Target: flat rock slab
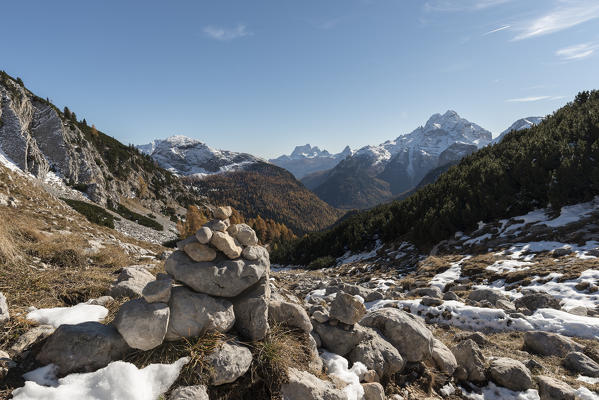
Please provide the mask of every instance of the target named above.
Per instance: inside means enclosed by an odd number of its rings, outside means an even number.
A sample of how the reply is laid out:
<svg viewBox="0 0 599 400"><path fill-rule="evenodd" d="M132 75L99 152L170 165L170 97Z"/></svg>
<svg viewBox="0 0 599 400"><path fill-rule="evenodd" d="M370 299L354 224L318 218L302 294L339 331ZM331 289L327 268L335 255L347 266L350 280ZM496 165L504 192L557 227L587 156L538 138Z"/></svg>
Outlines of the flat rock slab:
<svg viewBox="0 0 599 400"><path fill-rule="evenodd" d="M172 288L171 297L169 302L170 312L170 319L165 339L170 341L190 337L199 336L209 331L227 332L235 325L235 317L233 305L230 301L220 298L216 298L203 294L194 292L184 287L180 286Z"/></svg>
<svg viewBox="0 0 599 400"><path fill-rule="evenodd" d="M197 292L220 297L235 297L259 281L270 266L269 260L263 257L256 260L246 260L242 259L230 260L216 260L212 262L194 262L183 251L176 251L166 260L165 267L166 271L179 281L190 287Z"/></svg>

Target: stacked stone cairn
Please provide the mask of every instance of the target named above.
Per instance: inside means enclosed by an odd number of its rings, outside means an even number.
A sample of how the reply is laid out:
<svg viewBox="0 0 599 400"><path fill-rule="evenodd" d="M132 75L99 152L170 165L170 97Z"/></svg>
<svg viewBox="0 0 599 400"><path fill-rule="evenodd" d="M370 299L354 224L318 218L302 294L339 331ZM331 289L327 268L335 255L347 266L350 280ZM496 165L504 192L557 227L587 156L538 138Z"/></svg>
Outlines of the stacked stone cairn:
<svg viewBox="0 0 599 400"><path fill-rule="evenodd" d="M164 263L167 274L159 274L156 280L148 283L143 290L141 298L132 300L122 305L114 321L115 327L129 346L136 349L149 350L158 346L165 341L171 341L202 335L208 331L227 332L235 327L238 333L251 340L262 340L269 330L268 317L268 308L270 296L269 279L270 264L267 250L258 244L258 239L254 231L246 224L231 225L229 219L232 212L231 207L219 207L213 210L214 219L199 229L195 235L177 243L177 248Z"/></svg>

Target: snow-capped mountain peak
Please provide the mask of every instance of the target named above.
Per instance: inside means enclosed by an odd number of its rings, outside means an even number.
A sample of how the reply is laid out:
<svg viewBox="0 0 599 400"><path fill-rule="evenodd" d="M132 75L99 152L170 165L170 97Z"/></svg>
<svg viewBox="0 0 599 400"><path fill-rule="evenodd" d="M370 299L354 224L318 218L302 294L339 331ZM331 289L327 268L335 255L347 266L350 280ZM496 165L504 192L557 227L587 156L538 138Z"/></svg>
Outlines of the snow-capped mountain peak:
<svg viewBox="0 0 599 400"><path fill-rule="evenodd" d="M499 143L503 139L505 135L513 131L517 131L529 128L540 123L545 117L536 117L530 117L522 118L516 121L509 127L501 133L498 137L493 140L493 143Z"/></svg>
<svg viewBox="0 0 599 400"><path fill-rule="evenodd" d="M163 139L156 139L148 144L136 146L140 151L151 156L160 166L176 174L183 175L201 175L225 172L242 168L252 163L261 161L261 159L250 154L214 149L202 142L196 139L181 135L176 135Z"/></svg>
<svg viewBox="0 0 599 400"><path fill-rule="evenodd" d="M317 146L313 146L308 144L301 146L296 146L291 155L283 155L269 161L274 164L288 170L292 173L299 179L309 174L326 170L332 168L348 156L352 155L353 153L349 146L346 146L342 152L336 154L332 154L326 150L322 150Z"/></svg>

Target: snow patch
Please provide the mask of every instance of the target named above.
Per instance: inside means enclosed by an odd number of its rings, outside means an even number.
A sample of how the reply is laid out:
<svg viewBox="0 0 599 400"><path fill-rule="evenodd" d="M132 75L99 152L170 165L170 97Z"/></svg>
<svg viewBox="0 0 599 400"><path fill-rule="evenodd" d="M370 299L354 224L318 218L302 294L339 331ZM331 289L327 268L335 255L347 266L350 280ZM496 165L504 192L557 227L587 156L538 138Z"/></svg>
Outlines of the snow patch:
<svg viewBox="0 0 599 400"><path fill-rule="evenodd" d="M363 398L364 394L364 390L360 383L360 376L367 371L367 367L362 362L357 362L353 364L352 368L348 368L348 360L343 357L336 354L324 351L321 355L329 376L338 379L347 385L343 389L343 391L347 396L347 400L359 400Z"/></svg>
<svg viewBox="0 0 599 400"><path fill-rule="evenodd" d="M27 314L26 318L37 322L41 324L51 325L56 328L63 324L77 324L92 321L101 321L108 315L108 310L104 306L81 303L74 306L68 307L61 307L42 309L37 309L32 311Z"/></svg>
<svg viewBox="0 0 599 400"><path fill-rule="evenodd" d="M459 261L451 264L449 269L441 273L436 275L432 278L429 285L437 287L443 291L446 285L460 278L461 272L461 264L472 256L467 256Z"/></svg>
<svg viewBox="0 0 599 400"><path fill-rule="evenodd" d="M495 385L492 381L486 386L481 388L481 393L468 392L465 388L462 387L462 392L465 398L472 400L539 400L540 398L537 390L532 389L522 392L516 392L506 388Z"/></svg>

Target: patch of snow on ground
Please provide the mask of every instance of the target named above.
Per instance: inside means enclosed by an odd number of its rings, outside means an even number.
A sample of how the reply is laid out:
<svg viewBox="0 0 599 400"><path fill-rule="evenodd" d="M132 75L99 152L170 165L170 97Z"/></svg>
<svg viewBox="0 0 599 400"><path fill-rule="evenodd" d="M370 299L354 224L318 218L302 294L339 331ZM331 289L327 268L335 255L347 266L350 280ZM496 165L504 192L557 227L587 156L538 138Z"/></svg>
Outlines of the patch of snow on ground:
<svg viewBox="0 0 599 400"><path fill-rule="evenodd" d="M377 256L377 251L381 249L383 245L380 240L377 240L375 248L372 251L353 254L349 251L347 252L336 260L337 265L348 264L346 263L361 261L369 259Z"/></svg>
<svg viewBox="0 0 599 400"><path fill-rule="evenodd" d="M46 386L57 386L57 373L58 369L55 364L49 364L44 366L23 374L24 381L30 381L34 382L39 385Z"/></svg>
<svg viewBox="0 0 599 400"><path fill-rule="evenodd" d="M503 274L506 273L525 270L531 268L528 266L533 264L532 263L523 261L513 260L498 260L493 264L486 267L486 270Z"/></svg>
<svg viewBox="0 0 599 400"><path fill-rule="evenodd" d="M599 242L595 241L587 241L584 245L580 246L573 244L569 244L552 241L538 241L540 242L517 243L510 247L507 251L496 253L496 255L503 255L508 254L510 258L519 260L530 261L535 257L535 253L547 252L558 249L571 249L574 254L579 258L594 258L593 256L589 256L587 252L599 246Z"/></svg>
<svg viewBox="0 0 599 400"><path fill-rule="evenodd" d="M531 290L549 294L554 297L561 300L562 309L568 310L580 306L590 308L595 308L599 303L599 292L591 293L586 293L576 289L576 285L583 282L587 282L590 284L599 282L599 270L590 269L581 273L577 279L560 282L557 280L563 275L559 273L552 273L544 277L537 277L533 279L531 284L525 288ZM545 282L548 278L550 280Z"/></svg>
<svg viewBox="0 0 599 400"><path fill-rule="evenodd" d="M481 388L481 393L468 392L464 387L462 392L465 398L472 400L539 400L540 398L537 390L532 389L522 392L516 392L506 388L495 385L492 381L486 386Z"/></svg>
<svg viewBox="0 0 599 400"><path fill-rule="evenodd" d="M581 387L575 391L575 396L577 400L599 400L599 395L595 392L593 392L588 389L584 387Z"/></svg>
<svg viewBox="0 0 599 400"><path fill-rule="evenodd" d="M432 278L429 285L437 287L443 291L446 285L460 278L461 274L461 266L462 262L472 257L471 256L467 256L459 261L451 264L449 269L441 273L436 275Z"/></svg>
<svg viewBox="0 0 599 400"><path fill-rule="evenodd" d="M599 377L591 377L580 375L575 379L590 384L598 384L599 382Z"/></svg>
<svg viewBox="0 0 599 400"><path fill-rule="evenodd" d="M392 279L378 279L374 281L376 286L375 285L373 289L377 290L386 291L390 288L389 284L394 285L396 284L396 281Z"/></svg>
<svg viewBox="0 0 599 400"><path fill-rule="evenodd" d="M178 377L181 369L190 359L182 358L172 364L152 364L142 369L138 369L135 365L121 361L112 362L108 366L91 373L71 374L58 380L55 387L42 386L32 381L27 381L24 386L13 391L14 400L59 400L70 399L103 400L123 399L132 400L154 400L166 392Z"/></svg>
<svg viewBox="0 0 599 400"><path fill-rule="evenodd" d="M590 202L582 203L570 206L565 206L561 208L560 215L556 218L552 220L544 222L543 224L552 227L561 227L571 223L576 222L592 213L592 212L596 211L599 205L599 198L597 197Z"/></svg>
<svg viewBox="0 0 599 400"><path fill-rule="evenodd" d="M413 315L427 315L428 321L446 325L450 325L474 331L492 331L497 332L517 330L522 331L540 330L550 332L559 333L563 335L594 339L599 339L599 318L574 315L564 311L549 309L538 309L532 316L520 317L511 317L503 310L499 309L470 306L458 301L444 301L440 306L423 306L418 298L417 300L380 300L366 303L367 310L374 311L388 304L397 304L400 309L408 308Z"/></svg>
<svg viewBox="0 0 599 400"><path fill-rule="evenodd" d="M481 242L489 239L492 238L492 234L488 233L487 233L485 234L484 234L475 238L470 239L465 241L464 244L467 245L479 244Z"/></svg>
<svg viewBox="0 0 599 400"><path fill-rule="evenodd" d="M359 400L363 398L364 394L364 390L360 383L360 375L364 374L367 370L367 368L362 362L357 362L353 364L352 368L348 368L348 360L343 357L336 354L324 351L321 355L329 376L337 379L348 385L343 388L343 392L347 395L347 400Z"/></svg>
<svg viewBox="0 0 599 400"><path fill-rule="evenodd" d="M104 306L81 303L71 307L61 307L42 309L37 309L32 311L27 314L26 319L33 320L41 324L51 325L56 328L63 324L77 324L90 321L101 321L108 315L108 310Z"/></svg>
<svg viewBox="0 0 599 400"><path fill-rule="evenodd" d="M18 172L23 173L23 171L3 152L1 148L0 149L0 164L4 165L6 167L10 170L14 172Z"/></svg>

